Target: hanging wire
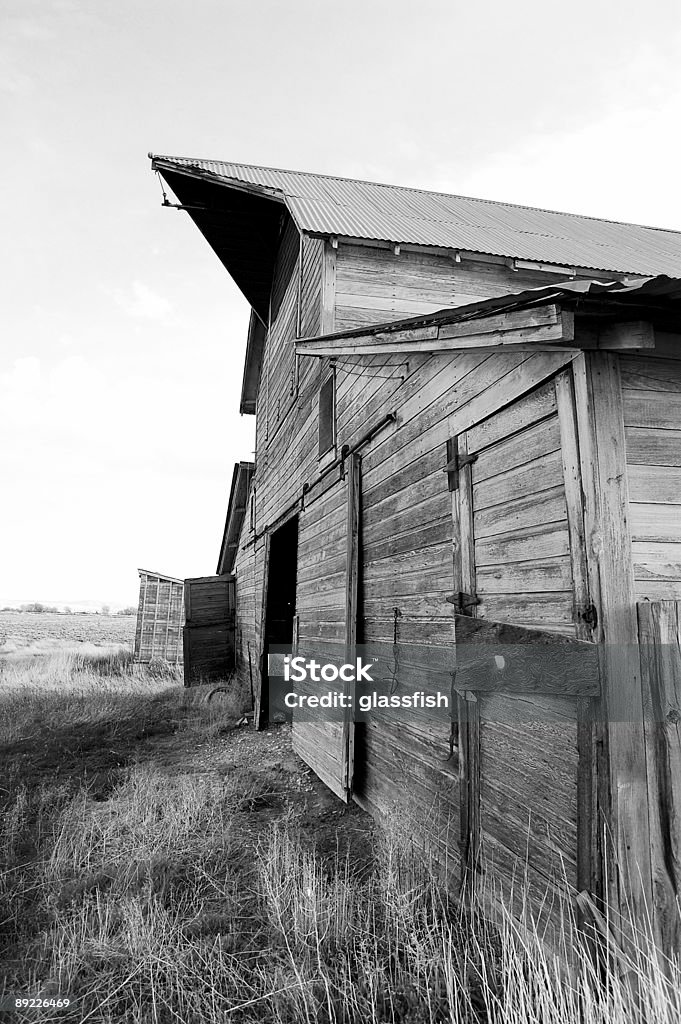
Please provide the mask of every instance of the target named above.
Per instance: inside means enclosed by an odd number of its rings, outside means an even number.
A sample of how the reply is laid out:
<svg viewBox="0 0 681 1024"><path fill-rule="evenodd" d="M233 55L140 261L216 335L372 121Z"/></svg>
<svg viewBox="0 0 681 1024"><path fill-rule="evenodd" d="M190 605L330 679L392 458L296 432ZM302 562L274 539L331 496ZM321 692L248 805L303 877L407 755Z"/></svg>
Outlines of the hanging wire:
<svg viewBox="0 0 681 1024"><path fill-rule="evenodd" d="M162 205L171 205L166 194L161 176L158 170L154 173L156 173L161 191L163 200Z"/></svg>
<svg viewBox="0 0 681 1024"><path fill-rule="evenodd" d="M354 369L350 369L344 366L341 366L343 373L372 379L393 380L404 379L402 375L394 374L385 375L387 374L372 373L367 370Z"/></svg>
<svg viewBox="0 0 681 1024"><path fill-rule="evenodd" d="M396 607L393 610L393 645L392 649L393 657L393 667L390 685L390 695L394 694L399 684L398 674L399 670L399 620L402 614L400 608Z"/></svg>

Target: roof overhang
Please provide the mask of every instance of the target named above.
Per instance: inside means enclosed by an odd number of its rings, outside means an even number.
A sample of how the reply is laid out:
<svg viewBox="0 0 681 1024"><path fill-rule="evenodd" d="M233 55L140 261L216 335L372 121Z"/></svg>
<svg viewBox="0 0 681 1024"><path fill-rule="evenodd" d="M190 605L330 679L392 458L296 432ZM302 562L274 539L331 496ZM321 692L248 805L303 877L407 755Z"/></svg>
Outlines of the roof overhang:
<svg viewBox="0 0 681 1024"><path fill-rule="evenodd" d="M255 467L253 463L245 462L238 462L234 468L226 519L217 568L217 575L230 574L232 571L238 547L239 538L246 511L251 482Z"/></svg>
<svg viewBox="0 0 681 1024"><path fill-rule="evenodd" d="M152 168L162 176L178 199L181 208L185 210L232 277L259 318L267 323L269 308L269 300L277 253L283 228L289 214L282 195L273 190L260 186L247 186L240 182L233 182L196 167L186 167L152 156Z"/></svg>
<svg viewBox="0 0 681 1024"><path fill-rule="evenodd" d="M269 317L269 305L277 255L283 231L290 216L284 197L278 190L224 178L197 167L186 167L152 155L152 169L160 174L178 199L180 208L186 211L237 285L252 309L244 370L240 412L254 413L260 374L266 327Z"/></svg>
<svg viewBox="0 0 681 1024"><path fill-rule="evenodd" d="M160 580L176 583L183 585L184 581L180 579L168 576L168 575L139 568L137 569L138 573L140 577L144 576L156 578Z"/></svg>
<svg viewBox="0 0 681 1024"><path fill-rule="evenodd" d="M297 341L296 352L301 355L321 357L372 355L379 353L496 350L507 347L537 351L544 347L571 346L578 348L653 348L652 324L659 330L678 330L681 310L681 279L660 276L628 284L617 282L575 281L523 291L425 315ZM580 322L579 335L575 331L575 316Z"/></svg>

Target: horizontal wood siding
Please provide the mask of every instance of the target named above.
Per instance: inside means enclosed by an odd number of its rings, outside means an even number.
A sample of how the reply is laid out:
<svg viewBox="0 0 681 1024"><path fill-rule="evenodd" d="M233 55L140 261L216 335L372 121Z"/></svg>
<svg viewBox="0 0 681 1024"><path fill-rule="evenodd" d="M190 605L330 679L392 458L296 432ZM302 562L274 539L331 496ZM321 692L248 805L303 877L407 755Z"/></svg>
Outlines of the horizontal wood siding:
<svg viewBox="0 0 681 1024"><path fill-rule="evenodd" d="M464 450L477 457L471 466L473 558L475 569L476 617L575 636L574 591L564 479L561 429L553 380L465 433ZM561 892L577 885L577 700L560 696L478 694L480 726L480 841L483 862L491 866L498 887L511 899L524 879L530 908L554 943L561 927ZM549 902L541 905L548 890Z"/></svg>
<svg viewBox="0 0 681 1024"><path fill-rule="evenodd" d="M638 600L681 599L681 360L647 354L620 357L623 394L626 450L629 491L629 509L636 595Z"/></svg>
<svg viewBox="0 0 681 1024"><path fill-rule="evenodd" d="M338 246L336 296L336 331L429 312L560 280L562 276L530 271L513 272L509 267L465 260L457 264L452 256L403 251L396 255L393 250L358 245L342 244Z"/></svg>
<svg viewBox="0 0 681 1024"><path fill-rule="evenodd" d="M382 355L337 359L337 448L355 444L390 411L397 417L362 448L361 538L359 642L392 641L398 607L398 641L403 651L414 644L454 645L452 606L445 600L452 590L452 539L451 500L444 471L447 439L532 387L566 362L568 354L496 354ZM292 407L273 431L272 405L284 391L283 364L265 360L258 400L256 471L256 534L250 534L245 525L236 565L238 603L243 592L251 621L247 627L240 611L237 644L242 661L249 640L261 649L265 529L295 503L300 501L297 594L300 647L343 642L346 557L345 482L339 481L314 501L304 487L318 479L318 402L323 360L299 357L298 390ZM301 333L308 336L321 328L320 309L335 296L335 325L337 329L479 298L553 280L545 274L514 274L506 268L456 264L449 258L340 245L334 257L320 242L304 239L301 281ZM373 811L414 816L416 826L443 862L453 866L458 860L459 806L457 765L449 750L450 722L415 714L398 722L387 714L355 727L355 790L358 800ZM561 492L547 487L540 500L545 511L524 507L520 494L513 506L513 528L544 526L560 519L554 511ZM316 737L295 728L297 750L310 761L316 749L331 750L336 742L335 727L318 723ZM398 687L415 687L419 674L399 672ZM488 534L493 540L497 531L493 504L486 508ZM332 756L320 774L333 777L339 766ZM326 324L333 323L334 307L324 313ZM369 275L369 290L354 286ZM328 275L322 288L322 264Z"/></svg>

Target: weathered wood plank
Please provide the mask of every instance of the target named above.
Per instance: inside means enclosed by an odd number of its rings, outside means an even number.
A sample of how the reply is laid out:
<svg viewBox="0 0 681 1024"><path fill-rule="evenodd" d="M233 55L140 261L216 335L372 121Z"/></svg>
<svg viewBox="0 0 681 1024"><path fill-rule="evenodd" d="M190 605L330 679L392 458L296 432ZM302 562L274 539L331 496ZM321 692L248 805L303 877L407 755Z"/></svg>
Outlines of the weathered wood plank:
<svg viewBox="0 0 681 1024"><path fill-rule="evenodd" d="M600 691L598 672L598 652L594 645L562 635L484 619L456 615L457 660L456 685L468 690L503 693L548 693L598 696Z"/></svg>
<svg viewBox="0 0 681 1024"><path fill-rule="evenodd" d="M543 491L562 485L562 460L560 448L535 457L532 461L497 474L478 483L478 468L485 474L486 453L480 455L475 474L474 495L474 504L477 511L523 496L533 491ZM555 442L550 432L547 432L547 445ZM499 469L496 459L493 468ZM518 453L517 458L523 457Z"/></svg>
<svg viewBox="0 0 681 1024"><path fill-rule="evenodd" d="M542 558L552 558L569 554L569 537L566 522L548 523L520 529L492 537L481 538L476 546L476 558L479 566L504 564L504 561L511 562Z"/></svg>
<svg viewBox="0 0 681 1024"><path fill-rule="evenodd" d="M668 504L681 506L681 467L630 465L628 471L630 501L634 502Z"/></svg>
<svg viewBox="0 0 681 1024"><path fill-rule="evenodd" d="M628 465L665 466L676 467L681 466L681 429L674 430L670 429L658 430L654 428L625 426L626 457Z"/></svg>
<svg viewBox="0 0 681 1024"><path fill-rule="evenodd" d="M678 429L681 422L681 393L658 392L624 391L624 421L628 427L652 427L666 429Z"/></svg>
<svg viewBox="0 0 681 1024"><path fill-rule="evenodd" d="M662 949L668 954L677 954L681 948L681 916L678 902L681 896L681 602L664 601L656 603L638 603L639 636L646 717L646 736L650 825L651 829L654 914L657 936Z"/></svg>
<svg viewBox="0 0 681 1024"><path fill-rule="evenodd" d="M476 452L529 427L530 425L546 418L556 411L555 385L553 379L523 397L523 402L516 401L494 413L491 417L468 429L468 442L472 452Z"/></svg>
<svg viewBox="0 0 681 1024"><path fill-rule="evenodd" d="M610 794L606 797L605 820L611 822L616 842L617 877L622 888L618 896L630 906L636 918L643 920L652 901L650 847L647 808L646 759L640 668L627 649L637 638L637 628L626 469L623 402L617 357L604 353L589 353L575 361L574 370L580 439L590 443L580 445L582 477L587 495L585 514L590 589L599 602L599 622L593 636L604 643L601 676L605 713Z"/></svg>

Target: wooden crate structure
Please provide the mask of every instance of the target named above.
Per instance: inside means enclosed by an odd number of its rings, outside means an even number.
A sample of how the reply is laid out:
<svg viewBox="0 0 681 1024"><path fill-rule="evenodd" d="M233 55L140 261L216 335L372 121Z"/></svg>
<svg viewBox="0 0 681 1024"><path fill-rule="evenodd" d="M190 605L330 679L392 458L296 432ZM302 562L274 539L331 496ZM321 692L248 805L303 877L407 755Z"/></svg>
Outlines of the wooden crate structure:
<svg viewBox="0 0 681 1024"><path fill-rule="evenodd" d="M134 660L143 664L159 659L175 664L181 663L183 658L182 630L184 622L184 581L166 575L139 569L140 585L138 609L134 645Z"/></svg>

